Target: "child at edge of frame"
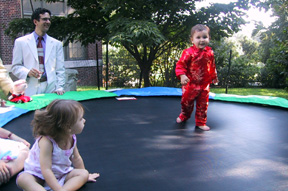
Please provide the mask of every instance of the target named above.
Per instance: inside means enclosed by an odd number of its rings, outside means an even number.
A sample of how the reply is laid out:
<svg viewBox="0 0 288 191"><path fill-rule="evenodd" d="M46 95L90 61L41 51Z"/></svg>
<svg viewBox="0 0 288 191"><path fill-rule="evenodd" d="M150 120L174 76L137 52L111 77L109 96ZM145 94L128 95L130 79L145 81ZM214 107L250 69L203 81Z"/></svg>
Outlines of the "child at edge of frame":
<svg viewBox="0 0 288 191"><path fill-rule="evenodd" d="M83 186L87 182L96 182L96 180L100 175L97 173L90 174L85 168L83 160L77 148L77 143L76 134L80 134L84 128L85 122L86 121L83 117L84 113L84 108L79 102L72 100L62 100L56 99L49 104L45 110L36 110L32 122L33 130L33 134L36 139L24 164L24 171L18 175L16 180L18 187L19 187L26 191L30 191L35 190L39 191L52 190L56 191L77 190Z"/></svg>
<svg viewBox="0 0 288 191"><path fill-rule="evenodd" d="M192 43L191 47L184 50L180 59L176 64L176 68L175 70L177 78L180 79L182 87L181 112L176 120L177 123L181 123L186 121L190 118L193 111L194 105L194 101L196 101L196 105L195 118L196 128L199 128L204 131L208 131L211 129L206 125L207 119L207 112L209 100L209 96L210 86L211 83L217 84L218 82L217 73L215 63L214 54L212 48L208 46L210 39L210 29L208 26L201 24L197 24L191 28L190 39Z"/></svg>

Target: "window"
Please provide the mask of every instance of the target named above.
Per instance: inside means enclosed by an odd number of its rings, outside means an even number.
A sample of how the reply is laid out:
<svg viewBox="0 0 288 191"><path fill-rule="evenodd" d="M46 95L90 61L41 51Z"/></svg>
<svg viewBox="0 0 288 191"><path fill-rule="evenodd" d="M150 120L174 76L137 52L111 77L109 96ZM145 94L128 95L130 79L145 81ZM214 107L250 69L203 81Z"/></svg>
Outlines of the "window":
<svg viewBox="0 0 288 191"><path fill-rule="evenodd" d="M87 58L87 48L83 47L80 42L75 42L73 43L68 43L70 44L66 47L64 47L65 60L86 60Z"/></svg>
<svg viewBox="0 0 288 191"><path fill-rule="evenodd" d="M39 7L43 7L49 9L52 13L53 15L62 16L66 16L67 14L67 7L65 2L64 1L60 2L50 3L46 3L45 1L39 0L22 0L23 13L24 17L27 15L31 16L33 11L32 12L32 7L33 7L34 10L38 8ZM31 2L32 4L32 6L31 7Z"/></svg>

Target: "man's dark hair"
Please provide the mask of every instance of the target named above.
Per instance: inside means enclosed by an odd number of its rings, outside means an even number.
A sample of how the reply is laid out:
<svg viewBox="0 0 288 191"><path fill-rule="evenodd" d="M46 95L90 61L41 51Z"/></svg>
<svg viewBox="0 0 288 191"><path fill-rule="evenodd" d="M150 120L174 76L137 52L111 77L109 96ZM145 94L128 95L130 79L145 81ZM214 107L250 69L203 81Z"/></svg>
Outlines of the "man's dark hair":
<svg viewBox="0 0 288 191"><path fill-rule="evenodd" d="M47 9L43 8L38 8L35 10L34 11L31 17L33 23L35 18L37 20L39 21L40 19L40 14L50 13L49 14L51 17L51 11Z"/></svg>

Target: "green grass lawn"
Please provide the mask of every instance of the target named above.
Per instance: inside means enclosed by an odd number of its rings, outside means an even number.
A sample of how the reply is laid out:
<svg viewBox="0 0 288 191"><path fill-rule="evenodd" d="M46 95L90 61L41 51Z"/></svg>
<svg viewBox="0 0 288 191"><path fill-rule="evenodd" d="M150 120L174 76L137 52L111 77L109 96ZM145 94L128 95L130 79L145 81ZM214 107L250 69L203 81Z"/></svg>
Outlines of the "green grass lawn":
<svg viewBox="0 0 288 191"><path fill-rule="evenodd" d="M228 94L245 95L257 95L266 96L281 97L287 99L288 99L288 91L283 89L276 89L258 88L229 88L228 90ZM94 90L98 90L98 87L96 86L78 86L77 89L77 91ZM211 88L211 92L220 94L221 93L225 93L226 88ZM101 87L100 90L104 90L106 89ZM108 89L114 89L114 87L112 87Z"/></svg>
<svg viewBox="0 0 288 191"><path fill-rule="evenodd" d="M96 86L77 86L77 91L81 91L94 90L98 90L98 87ZM105 88L101 87L100 86L100 90L105 90Z"/></svg>
<svg viewBox="0 0 288 191"><path fill-rule="evenodd" d="M229 88L228 90L228 94L243 95L255 95L266 96L281 97L287 99L288 99L288 91L283 89L276 89L258 88ZM224 88L211 88L211 90L210 91L214 93L225 93L226 89Z"/></svg>

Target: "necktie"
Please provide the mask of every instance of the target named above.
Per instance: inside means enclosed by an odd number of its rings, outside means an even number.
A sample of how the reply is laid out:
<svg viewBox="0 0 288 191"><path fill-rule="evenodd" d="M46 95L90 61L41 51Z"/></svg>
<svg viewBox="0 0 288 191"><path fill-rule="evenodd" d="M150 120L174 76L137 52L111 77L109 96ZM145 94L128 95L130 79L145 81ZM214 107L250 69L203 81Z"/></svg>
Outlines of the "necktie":
<svg viewBox="0 0 288 191"><path fill-rule="evenodd" d="M44 59L44 52L42 44L43 37L40 37L39 35L38 40L37 49L38 53L39 67L39 68L42 73L40 80L40 82L42 82L47 81L46 72L45 74Z"/></svg>

